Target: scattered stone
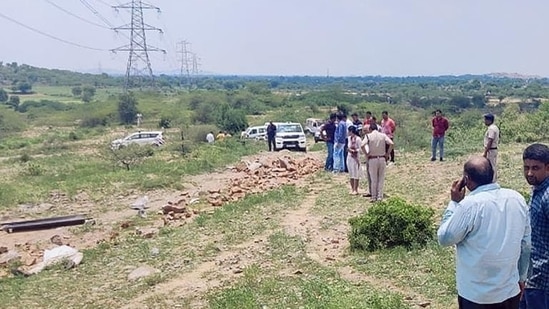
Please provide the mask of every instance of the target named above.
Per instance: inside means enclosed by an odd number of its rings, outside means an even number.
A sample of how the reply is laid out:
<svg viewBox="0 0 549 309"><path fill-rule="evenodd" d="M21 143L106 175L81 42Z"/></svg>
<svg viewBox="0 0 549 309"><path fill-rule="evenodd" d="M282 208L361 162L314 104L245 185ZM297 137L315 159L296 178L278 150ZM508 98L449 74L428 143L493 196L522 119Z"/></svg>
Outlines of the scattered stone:
<svg viewBox="0 0 549 309"><path fill-rule="evenodd" d="M18 260L21 259L21 255L16 251L8 251L8 252L0 256L0 266L2 265L6 265L10 263Z"/></svg>
<svg viewBox="0 0 549 309"><path fill-rule="evenodd" d="M285 159L283 158L279 158L278 161L278 166L283 169L286 170L287 170L288 166L289 166L289 162Z"/></svg>
<svg viewBox="0 0 549 309"><path fill-rule="evenodd" d="M419 306L424 308L430 306L431 302L427 301L423 301L425 302L422 302L418 304Z"/></svg>
<svg viewBox="0 0 549 309"><path fill-rule="evenodd" d="M250 164L247 167L248 171L253 172L257 170L262 167L262 164L258 162L254 162Z"/></svg>
<svg viewBox="0 0 549 309"><path fill-rule="evenodd" d="M22 259L22 264L27 267L36 264L37 258L33 256L26 254Z"/></svg>
<svg viewBox="0 0 549 309"><path fill-rule="evenodd" d="M151 254L152 256L156 256L159 255L160 251L158 248L155 247L151 249Z"/></svg>
<svg viewBox="0 0 549 309"><path fill-rule="evenodd" d="M62 239L60 235L55 235L50 238L51 243L52 243L59 246L63 245L63 243Z"/></svg>
<svg viewBox="0 0 549 309"><path fill-rule="evenodd" d="M180 207L169 205L167 205L163 207L162 210L164 214L169 214L170 212L177 213L182 213L186 212L186 207Z"/></svg>
<svg viewBox="0 0 549 309"><path fill-rule="evenodd" d="M127 279L130 281L136 281L142 278L145 278L155 274L157 274L161 272L159 270L154 268L147 265L145 265L139 267L135 269L129 274Z"/></svg>
<svg viewBox="0 0 549 309"><path fill-rule="evenodd" d="M159 233L159 229L157 228L142 228L136 230L136 234L141 236L144 238L149 239L154 237Z"/></svg>
<svg viewBox="0 0 549 309"><path fill-rule="evenodd" d="M130 228L128 227L132 226L132 223L129 221L125 221L121 223L120 226L123 229Z"/></svg>
<svg viewBox="0 0 549 309"><path fill-rule="evenodd" d="M0 246L0 254L6 253L8 252L8 248L4 246Z"/></svg>
<svg viewBox="0 0 549 309"><path fill-rule="evenodd" d="M234 270L233 273L235 274L239 274L243 272L244 271L240 268L238 268Z"/></svg>
<svg viewBox="0 0 549 309"><path fill-rule="evenodd" d="M300 270L296 270L295 272L294 270L294 274L297 275L301 275L304 273Z"/></svg>

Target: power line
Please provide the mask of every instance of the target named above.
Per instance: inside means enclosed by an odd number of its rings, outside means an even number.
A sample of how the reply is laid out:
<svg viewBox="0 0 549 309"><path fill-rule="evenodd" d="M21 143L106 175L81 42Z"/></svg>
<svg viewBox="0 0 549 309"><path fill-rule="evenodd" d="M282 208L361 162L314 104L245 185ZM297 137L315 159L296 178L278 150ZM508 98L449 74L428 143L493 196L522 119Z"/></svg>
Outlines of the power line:
<svg viewBox="0 0 549 309"><path fill-rule="evenodd" d="M96 0L99 2L107 6L112 7L112 5L102 0Z"/></svg>
<svg viewBox="0 0 549 309"><path fill-rule="evenodd" d="M19 25L27 29L40 34L42 35L50 38L64 43L67 44L85 49L93 50L98 51L109 51L106 49L101 49L87 46L72 42L52 35L44 32L35 28L28 26L1 13L0 12L0 17L1 17Z"/></svg>
<svg viewBox="0 0 549 309"><path fill-rule="evenodd" d="M73 13L69 11L58 5L50 0L44 0L53 6L69 15L70 15L87 23L95 26L107 29L112 29L110 28L105 26L88 20Z"/></svg>
<svg viewBox="0 0 549 309"><path fill-rule="evenodd" d="M96 10L85 0L80 0L81 3L85 6L95 15L100 19L112 29L116 27L112 24Z"/></svg>

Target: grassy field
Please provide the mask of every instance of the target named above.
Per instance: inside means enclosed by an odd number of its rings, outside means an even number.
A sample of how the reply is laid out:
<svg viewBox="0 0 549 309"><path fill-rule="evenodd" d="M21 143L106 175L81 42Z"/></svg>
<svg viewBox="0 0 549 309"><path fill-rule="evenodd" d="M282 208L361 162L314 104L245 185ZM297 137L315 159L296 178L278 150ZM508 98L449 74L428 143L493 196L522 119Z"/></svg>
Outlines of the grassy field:
<svg viewBox="0 0 549 309"><path fill-rule="evenodd" d="M440 247L434 242L425 248L410 251L400 248L375 252L370 254L348 252L346 238L348 218L366 210L369 204L365 199L348 196L345 177L319 172L297 187L287 187L253 196L200 216L190 223L178 228L162 227L157 237L150 239L138 238L132 231L122 230L116 241L103 243L85 251L85 263L71 271L55 268L29 278L0 279L0 301L5 308L39 307L44 308L72 307L89 308L119 307L156 308L301 308L413 308L419 304L429 304L430 308L454 308L455 296L453 249ZM388 170L387 195L400 196L412 202L435 208L440 214L447 203L450 180L459 177L466 155L446 162L430 162L426 153L408 153L397 156L397 164ZM525 145L508 145L502 152L501 184L520 190L528 189L520 172L520 154ZM137 283L126 281L128 271L142 264L153 266L162 272ZM154 225L154 219L136 220L138 226ZM151 255L151 248L157 248L161 254Z"/></svg>
<svg viewBox="0 0 549 309"><path fill-rule="evenodd" d="M60 116L66 124L74 121L73 114L49 114L20 133L10 135L0 141L2 178L0 182L0 215L12 218L66 214L85 210L98 218L97 224L47 232L34 240L40 244L48 243L52 233L67 233L74 242L83 244L84 262L70 271L56 266L32 277L1 276L10 269L0 267L0 307L5 308L353 308L392 309L425 307L438 309L457 308L454 271L454 248L441 248L434 240L424 248L409 250L398 248L370 253L350 252L348 243L349 219L366 211L371 204L364 198L349 195L347 177L319 171L298 181L296 185L277 187L213 209L201 204L196 206L197 214L180 226L164 225L160 216L152 213L145 218L136 217L127 207L136 197L148 194L156 205L164 205L169 199L199 182L211 185L223 177L232 178L226 167L250 156L266 157L264 143L241 143L235 140L212 145L200 144L184 155L180 150L179 130L173 129L166 131L168 144L128 171L116 165L104 155L109 141L136 129L116 126L89 129L76 126L38 126ZM429 136L409 128L423 127L422 113L413 113L408 117L405 111L395 111L396 117L403 117L396 163L387 170L386 193L436 210L435 227L448 201L450 183L461 176L463 162L480 149L482 125L478 127L479 134L468 135L456 129L447 147L448 157L445 162L430 162L430 153L420 150L427 148ZM505 144L500 149L499 183L525 193L529 189L522 176L521 153L526 144ZM153 267L159 272L136 282L128 280L128 273L142 265ZM44 88L34 89L44 96L69 99L70 89ZM324 158L325 144L311 142L309 156L320 160ZM159 231L153 237L145 238L136 233L138 229L152 227ZM144 108L156 116L163 114L161 108L145 100ZM44 204L54 205L37 213L26 213L24 208ZM166 97L171 109L188 104L174 97ZM154 128L158 118L147 118L146 127ZM254 120L269 119L268 114ZM372 111L382 107L372 104Z"/></svg>

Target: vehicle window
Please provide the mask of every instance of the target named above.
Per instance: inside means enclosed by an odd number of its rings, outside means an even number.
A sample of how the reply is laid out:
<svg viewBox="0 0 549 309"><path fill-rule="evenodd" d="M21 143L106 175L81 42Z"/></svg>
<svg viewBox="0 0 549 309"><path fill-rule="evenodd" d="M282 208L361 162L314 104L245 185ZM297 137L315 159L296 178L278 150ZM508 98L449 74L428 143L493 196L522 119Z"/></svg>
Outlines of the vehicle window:
<svg viewBox="0 0 549 309"><path fill-rule="evenodd" d="M280 125L279 131L282 132L297 133L301 133L302 131L302 129L300 125Z"/></svg>
<svg viewBox="0 0 549 309"><path fill-rule="evenodd" d="M139 137L140 139L139 134L133 134L135 135L131 135L128 139L132 140L139 139Z"/></svg>
<svg viewBox="0 0 549 309"><path fill-rule="evenodd" d="M259 133L265 133L265 129L264 128L260 128L259 131Z"/></svg>
<svg viewBox="0 0 549 309"><path fill-rule="evenodd" d="M254 128L252 131L251 129L251 134L256 134L257 132L256 128L255 130Z"/></svg>

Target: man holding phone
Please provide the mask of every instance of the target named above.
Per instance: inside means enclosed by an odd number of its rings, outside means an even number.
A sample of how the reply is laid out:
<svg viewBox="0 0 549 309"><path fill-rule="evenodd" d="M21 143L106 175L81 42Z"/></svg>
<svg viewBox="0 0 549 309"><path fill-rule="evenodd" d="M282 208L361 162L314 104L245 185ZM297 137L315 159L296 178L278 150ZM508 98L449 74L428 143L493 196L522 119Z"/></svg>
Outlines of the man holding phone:
<svg viewBox="0 0 549 309"><path fill-rule="evenodd" d="M464 165L463 178L454 182L451 189L451 201L443 215L442 222L437 233L439 243L443 246L456 246L456 275L459 309L480 309L485 308L518 309L522 289L526 278L530 253L530 224L527 205L522 195L513 190L501 188L498 184L492 182L494 173L490 162L484 157L476 156L468 160ZM465 189L471 193L465 197Z"/></svg>
<svg viewBox="0 0 549 309"><path fill-rule="evenodd" d="M530 269L529 274L521 303L521 309L549 309L549 146L541 144L532 144L525 149L523 153L523 163L524 175L528 183L533 186L533 191L530 203L530 216L532 224L532 248Z"/></svg>

